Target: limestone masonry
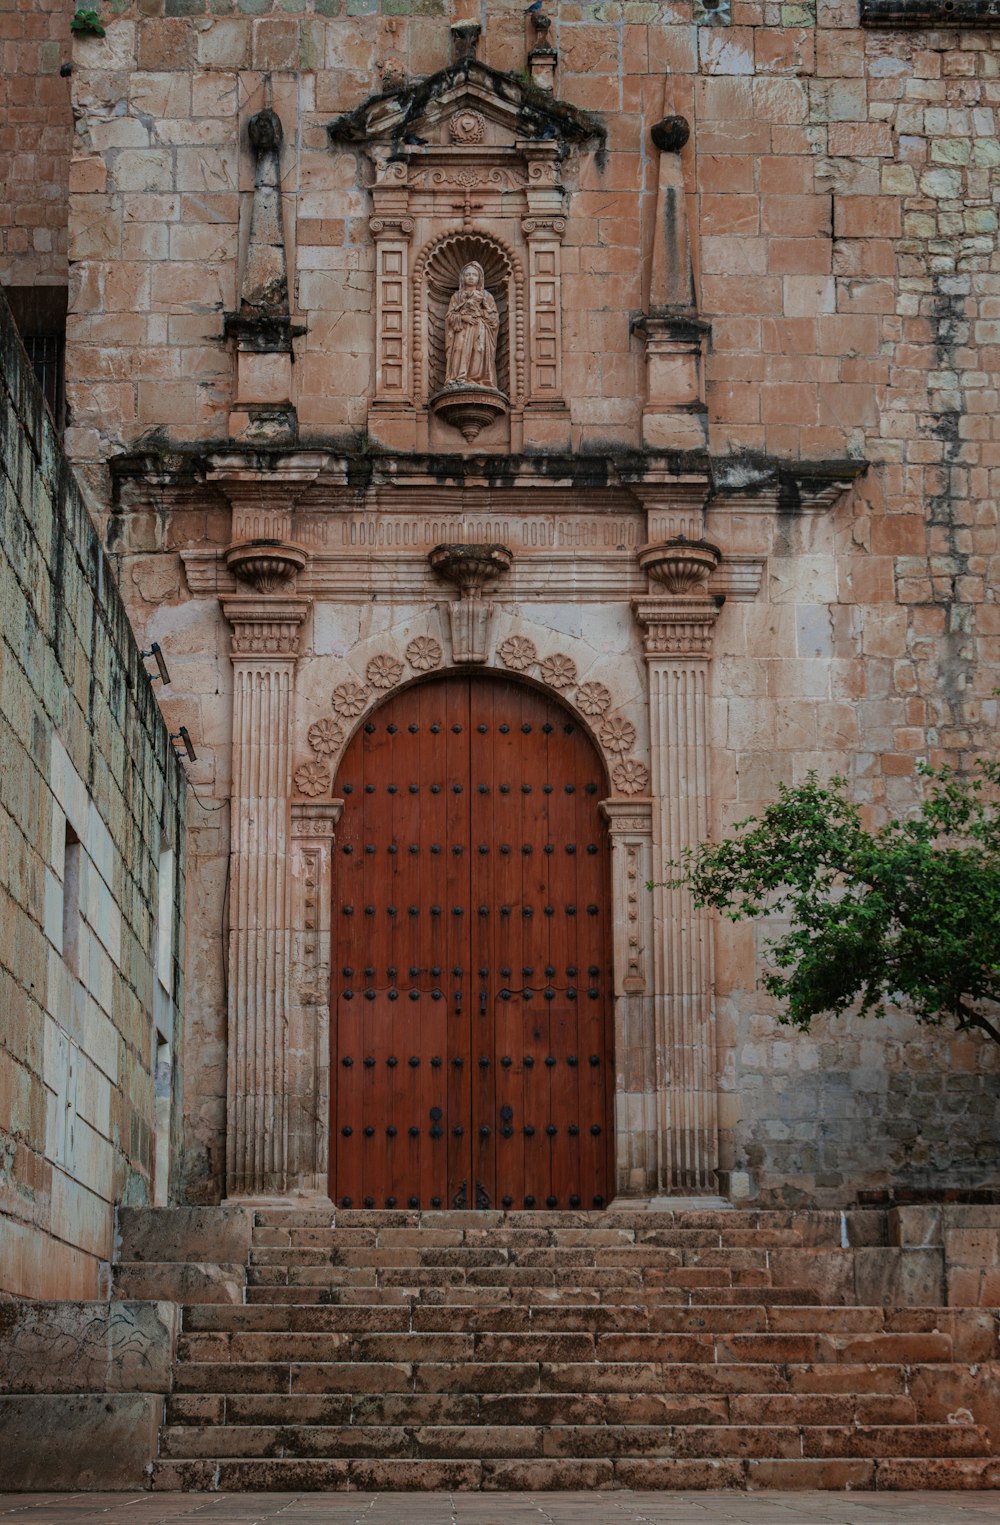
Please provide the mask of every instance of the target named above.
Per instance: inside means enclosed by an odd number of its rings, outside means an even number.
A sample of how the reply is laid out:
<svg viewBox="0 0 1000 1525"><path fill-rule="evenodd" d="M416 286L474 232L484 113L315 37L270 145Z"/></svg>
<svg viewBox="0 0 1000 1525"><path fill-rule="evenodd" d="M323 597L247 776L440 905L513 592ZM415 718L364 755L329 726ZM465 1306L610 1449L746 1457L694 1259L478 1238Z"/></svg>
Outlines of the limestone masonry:
<svg viewBox="0 0 1000 1525"><path fill-rule="evenodd" d="M874 820L913 802L918 760L964 765L996 744L1000 148L1000 31L961 10L749 1L469 6L428 0L116 0L101 13L106 37L32 41L27 12L4 13L7 56L71 92L65 439L141 646L161 645L173 680L160 699L171 732L184 724L196 746L189 817L181 1143L172 1188L177 1201L316 1193L389 1207L453 1201L573 1206L673 1192L740 1194L768 1206L847 1205L863 1192L996 1188L999 1055L979 1038L918 1029L902 1015L791 1034L757 985L767 928L716 925L661 883L677 851L753 812L808 770L845 773ZM549 730L585 736L594 783L547 861L525 826L523 880L508 895L500 782L469 773L469 811L481 786L495 804L493 836L453 842L488 887L402 897L408 849L432 872L434 763L417 750L450 675L461 675L499 770L507 718L475 706L544 702ZM438 1000L494 1023L482 1054L473 1022L464 1074L484 1060L497 1086L442 1123L452 1164L436 1187L427 1110ZM27 287L64 278L44 233L37 136L14 142L3 280ZM406 1186L397 1142L366 1176L363 1051L369 1017L388 1099L378 1130L421 1128ZM523 1125L558 1130L546 1186L530 1185L534 1145L519 1143L514 1188L489 1173ZM434 909L495 942L439 956ZM350 916L371 916L372 961L341 958ZM533 1087L552 1059L552 1116L531 1114ZM555 751L539 773L532 800L563 786ZM515 1000L538 1031L504 1047ZM583 895L587 842L608 864ZM585 1186L584 1144L600 1137Z"/></svg>
<svg viewBox="0 0 1000 1525"><path fill-rule="evenodd" d="M6 309L0 298L0 391L3 458L0 479L0 862L0 1281L0 1295L88 1298L106 1295L116 1205L165 1200L167 1160L178 1141L156 1136L169 1128L171 1057L180 1044L184 785L121 599Z"/></svg>

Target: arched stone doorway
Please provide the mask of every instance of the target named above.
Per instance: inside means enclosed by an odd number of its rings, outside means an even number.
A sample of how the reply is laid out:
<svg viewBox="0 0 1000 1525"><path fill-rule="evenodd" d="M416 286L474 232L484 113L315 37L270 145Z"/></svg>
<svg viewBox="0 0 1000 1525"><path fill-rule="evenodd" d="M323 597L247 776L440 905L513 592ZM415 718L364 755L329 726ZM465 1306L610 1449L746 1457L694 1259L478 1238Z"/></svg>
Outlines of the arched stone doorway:
<svg viewBox="0 0 1000 1525"><path fill-rule="evenodd" d="M345 801L334 853L331 952L330 1196L341 1206L593 1208L612 1197L613 990L609 848L599 805L608 788L604 762L580 723L555 696L507 676L456 673L400 689L362 724L344 754L334 791Z"/></svg>

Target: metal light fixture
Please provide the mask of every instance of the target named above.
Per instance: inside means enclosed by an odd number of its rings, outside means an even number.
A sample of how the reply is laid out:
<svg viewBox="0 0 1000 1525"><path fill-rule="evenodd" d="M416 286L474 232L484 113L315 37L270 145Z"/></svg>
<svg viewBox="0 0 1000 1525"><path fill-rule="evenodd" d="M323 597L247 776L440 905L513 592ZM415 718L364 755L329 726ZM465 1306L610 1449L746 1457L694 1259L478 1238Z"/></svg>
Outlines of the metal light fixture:
<svg viewBox="0 0 1000 1525"><path fill-rule="evenodd" d="M189 760L193 762L197 762L197 755L194 747L187 727L182 725L179 729L177 733L171 733L170 740L174 741L179 739L182 743Z"/></svg>
<svg viewBox="0 0 1000 1525"><path fill-rule="evenodd" d="M140 654L143 660L151 658L155 661L158 671L158 677L165 686L169 686L171 681L166 662L159 643L153 642L148 650L142 650ZM151 681L156 681L151 674Z"/></svg>

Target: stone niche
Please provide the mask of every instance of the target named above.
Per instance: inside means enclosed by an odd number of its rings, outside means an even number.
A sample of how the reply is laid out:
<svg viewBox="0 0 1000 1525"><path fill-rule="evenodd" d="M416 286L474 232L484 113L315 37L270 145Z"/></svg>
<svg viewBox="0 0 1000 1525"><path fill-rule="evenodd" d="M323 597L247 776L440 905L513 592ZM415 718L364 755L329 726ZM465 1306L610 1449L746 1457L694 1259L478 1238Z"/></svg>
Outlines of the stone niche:
<svg viewBox="0 0 1000 1525"><path fill-rule="evenodd" d="M368 432L384 446L403 451L520 451L526 447L569 448L570 414L562 391L560 245L566 229L567 193L561 178L570 148L604 136L596 120L476 61L467 60L427 80L375 98L330 125L331 142L362 144L373 174L370 227L376 250L376 383L368 414ZM449 310L469 266L478 267L489 313L489 342L496 350L487 376L480 365L470 385L451 372Z"/></svg>

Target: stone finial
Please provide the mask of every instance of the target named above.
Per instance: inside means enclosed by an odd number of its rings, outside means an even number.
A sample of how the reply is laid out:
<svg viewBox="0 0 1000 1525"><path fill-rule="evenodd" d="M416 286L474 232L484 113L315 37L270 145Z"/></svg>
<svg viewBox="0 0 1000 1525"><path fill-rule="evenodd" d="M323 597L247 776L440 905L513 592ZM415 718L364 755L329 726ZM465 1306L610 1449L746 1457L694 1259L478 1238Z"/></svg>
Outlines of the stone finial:
<svg viewBox="0 0 1000 1525"><path fill-rule="evenodd" d="M481 27L479 23L470 19L453 22L450 28L452 60L453 64L475 58L481 34Z"/></svg>
<svg viewBox="0 0 1000 1525"><path fill-rule="evenodd" d="M269 108L254 114L248 125L248 139L255 157L255 184L251 214L248 251L240 292L240 316L269 319L289 317L287 265L281 210L280 175L280 151L284 132L278 114Z"/></svg>

